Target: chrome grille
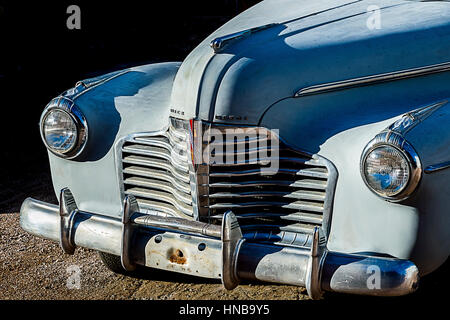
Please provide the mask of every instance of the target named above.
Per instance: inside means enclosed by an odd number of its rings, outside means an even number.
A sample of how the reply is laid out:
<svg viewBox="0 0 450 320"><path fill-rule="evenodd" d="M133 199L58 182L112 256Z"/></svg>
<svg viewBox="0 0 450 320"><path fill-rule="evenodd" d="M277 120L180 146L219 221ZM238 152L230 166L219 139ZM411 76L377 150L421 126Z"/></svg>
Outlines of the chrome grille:
<svg viewBox="0 0 450 320"><path fill-rule="evenodd" d="M141 211L153 214L160 214L179 217L193 216L193 203L189 162L188 135L188 129L184 127L180 128L170 126L168 130L157 135L150 135L140 134L126 140L122 146L122 178L124 195L133 195L137 200Z"/></svg>
<svg viewBox="0 0 450 320"><path fill-rule="evenodd" d="M312 234L314 226L322 226L326 230L329 221L332 195L334 189L335 171L331 164L324 159L291 148L280 140L276 145L272 145L266 141L261 146L259 142L263 140L269 140L266 128L259 128L264 132L261 136L258 132L258 145L251 145L249 139L220 142L224 145L234 144L233 148L221 148L228 150L218 155L224 157L220 163L210 163L208 167L208 194L202 195L206 199L200 202L199 210L207 211L210 220L221 219L226 210L232 210L240 221L241 227L247 232L264 232L264 237L270 237L275 234L279 237L292 237L289 233L298 234ZM278 158L279 163L278 168L271 170L267 163ZM258 155L261 149L266 156L261 158ZM226 156L235 161L224 161ZM213 128L221 130L220 125ZM277 155L273 155L275 148Z"/></svg>
<svg viewBox="0 0 450 320"><path fill-rule="evenodd" d="M224 213L228 210L232 210L238 218L246 238L261 241L297 246L309 246L311 242L311 234L315 226L321 226L327 235L330 222L332 202L337 173L331 162L318 156L308 154L290 147L282 141L273 146L265 135L260 135L256 138L250 138L219 141L200 141L202 153L207 146L224 146L224 152L214 152L215 159L231 157L236 161L208 161L193 165L191 126L188 122L173 119L168 129L157 134L138 134L125 140L121 147L123 194L135 196L143 213L179 217L220 224ZM272 171L269 166L270 160L279 160L279 167ZM221 126L214 124L213 128L223 130ZM212 125L201 124L202 130ZM259 157L260 151L264 151L265 157Z"/></svg>

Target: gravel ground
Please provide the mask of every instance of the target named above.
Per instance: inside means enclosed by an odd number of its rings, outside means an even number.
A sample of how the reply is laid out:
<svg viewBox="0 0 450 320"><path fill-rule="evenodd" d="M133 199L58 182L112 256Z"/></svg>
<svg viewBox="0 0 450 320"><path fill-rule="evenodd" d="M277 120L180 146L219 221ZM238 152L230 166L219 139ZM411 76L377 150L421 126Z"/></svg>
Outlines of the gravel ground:
<svg viewBox="0 0 450 320"><path fill-rule="evenodd" d="M56 201L51 188L50 179L47 174L42 174L32 181L31 186L21 193L14 190L17 195L8 203L4 203L0 215L0 300L20 299L35 300L73 300L130 300L171 300L175 299L198 300L224 299L231 300L279 300L301 300L308 299L304 288L279 285L244 284L229 292L222 288L220 282L208 280L155 270L142 270L130 276L117 275L108 270L101 262L96 252L79 247L73 256L65 255L56 243L29 235L20 228L18 211L24 198L29 195L42 200L52 202ZM435 274L425 278L419 291L413 295L401 299L408 299L434 297L440 288L445 288L449 286L448 263ZM80 289L68 289L67 283L71 273L66 270L73 266L81 268ZM326 299L343 301L349 296L329 294ZM350 301L373 298L352 296Z"/></svg>

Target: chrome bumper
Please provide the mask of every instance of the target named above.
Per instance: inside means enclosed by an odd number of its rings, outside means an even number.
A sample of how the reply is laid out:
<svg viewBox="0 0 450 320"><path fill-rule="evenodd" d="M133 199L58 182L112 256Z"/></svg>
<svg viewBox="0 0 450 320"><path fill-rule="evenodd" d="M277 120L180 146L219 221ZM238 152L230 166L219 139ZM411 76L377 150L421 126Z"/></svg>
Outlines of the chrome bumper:
<svg viewBox="0 0 450 320"><path fill-rule="evenodd" d="M246 241L243 237L237 219L231 211L224 216L222 226L211 225L187 220L144 215L137 213L137 205L132 197L125 200L123 220L119 220L78 210L69 190L61 191L60 207L29 198L25 200L21 208L20 218L21 227L26 231L37 236L59 242L65 252L71 254L79 246L120 256L125 269L132 270L136 264L145 266L209 278L221 279L227 289L235 288L241 279L254 280L302 286L306 287L311 298L319 298L324 291L329 291L370 295L395 296L409 294L417 289L419 278L418 268L411 261L389 258L345 254L328 251L321 242L318 227L314 233L312 248L285 247L269 244Z"/></svg>

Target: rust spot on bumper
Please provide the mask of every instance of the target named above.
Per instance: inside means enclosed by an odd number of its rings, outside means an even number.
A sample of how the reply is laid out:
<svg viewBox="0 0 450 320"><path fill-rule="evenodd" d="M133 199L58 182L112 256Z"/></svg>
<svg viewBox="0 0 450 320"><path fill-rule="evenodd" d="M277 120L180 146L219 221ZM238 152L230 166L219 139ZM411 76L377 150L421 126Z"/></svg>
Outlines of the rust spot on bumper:
<svg viewBox="0 0 450 320"><path fill-rule="evenodd" d="M178 249L170 256L169 260L170 262L182 265L186 264L187 260L182 251Z"/></svg>

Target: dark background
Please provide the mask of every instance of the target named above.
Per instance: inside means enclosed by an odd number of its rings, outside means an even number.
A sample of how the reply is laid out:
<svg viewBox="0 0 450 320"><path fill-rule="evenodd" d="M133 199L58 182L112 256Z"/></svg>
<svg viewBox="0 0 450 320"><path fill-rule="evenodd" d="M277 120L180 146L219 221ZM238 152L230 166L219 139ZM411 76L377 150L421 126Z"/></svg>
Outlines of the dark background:
<svg viewBox="0 0 450 320"><path fill-rule="evenodd" d="M0 105L1 109L0 186L0 210L18 211L21 200L26 197L49 185L49 172L46 149L41 141L38 125L40 114L50 100L75 84L79 80L133 66L157 62L180 61L207 36L224 23L259 0L140 1L130 0L116 3L109 1L39 1L29 2L0 0ZM66 13L68 6L77 4L81 10L81 30L69 30L65 24L70 14Z"/></svg>

